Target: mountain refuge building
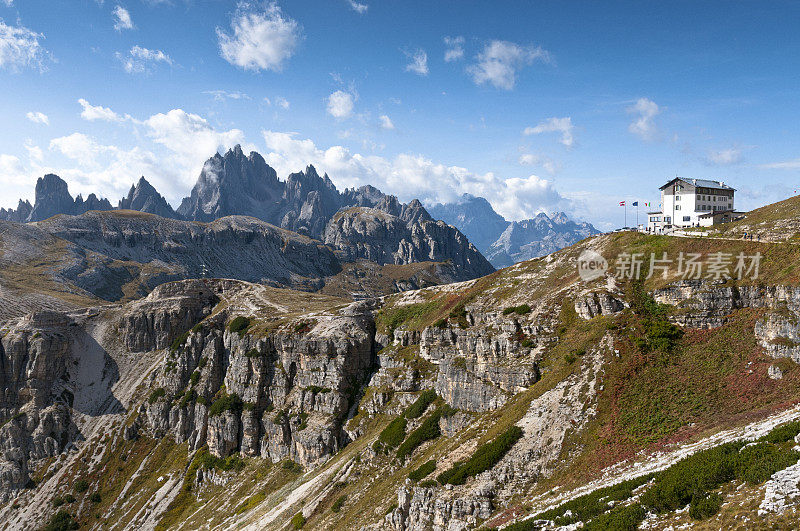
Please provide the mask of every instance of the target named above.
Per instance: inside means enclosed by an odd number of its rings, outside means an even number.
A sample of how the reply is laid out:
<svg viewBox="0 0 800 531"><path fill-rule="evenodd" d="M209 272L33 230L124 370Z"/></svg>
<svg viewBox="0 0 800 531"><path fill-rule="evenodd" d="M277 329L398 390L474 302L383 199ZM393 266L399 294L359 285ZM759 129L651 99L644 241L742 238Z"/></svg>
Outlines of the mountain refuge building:
<svg viewBox="0 0 800 531"><path fill-rule="evenodd" d="M707 227L741 218L743 214L734 210L734 195L736 190L723 182L703 179L692 179L676 177L660 187L661 197L661 211L648 212L646 232L659 233L675 228L700 227Z"/></svg>

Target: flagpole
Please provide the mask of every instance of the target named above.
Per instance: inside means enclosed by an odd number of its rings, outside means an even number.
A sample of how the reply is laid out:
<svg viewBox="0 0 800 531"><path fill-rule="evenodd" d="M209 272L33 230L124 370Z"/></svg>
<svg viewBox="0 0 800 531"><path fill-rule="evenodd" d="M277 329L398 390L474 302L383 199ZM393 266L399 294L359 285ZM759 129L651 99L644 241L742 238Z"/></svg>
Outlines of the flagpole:
<svg viewBox="0 0 800 531"><path fill-rule="evenodd" d="M624 205L624 228L627 227L627 201L625 201L623 207Z"/></svg>

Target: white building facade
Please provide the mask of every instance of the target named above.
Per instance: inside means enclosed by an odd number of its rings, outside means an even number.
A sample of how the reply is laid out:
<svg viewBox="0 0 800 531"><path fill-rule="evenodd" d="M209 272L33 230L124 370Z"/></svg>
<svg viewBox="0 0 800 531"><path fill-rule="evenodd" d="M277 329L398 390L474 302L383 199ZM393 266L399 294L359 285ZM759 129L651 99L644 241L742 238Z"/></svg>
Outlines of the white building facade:
<svg viewBox="0 0 800 531"><path fill-rule="evenodd" d="M647 232L659 233L675 228L710 226L714 224L732 220L736 218L734 203L734 189L723 182L700 179L675 178L661 187L661 210L656 212L648 212L648 219L646 227Z"/></svg>

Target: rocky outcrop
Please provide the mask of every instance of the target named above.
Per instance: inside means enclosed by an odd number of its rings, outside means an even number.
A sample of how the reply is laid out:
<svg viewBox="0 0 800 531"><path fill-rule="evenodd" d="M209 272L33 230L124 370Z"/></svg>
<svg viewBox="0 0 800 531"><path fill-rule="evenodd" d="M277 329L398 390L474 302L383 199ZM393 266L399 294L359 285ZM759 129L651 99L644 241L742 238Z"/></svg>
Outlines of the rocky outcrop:
<svg viewBox="0 0 800 531"><path fill-rule="evenodd" d="M156 215L167 218L179 219L179 216L167 202L161 194L142 176L136 185L132 185L127 196L121 199L118 205L118 209L129 210L133 210Z"/></svg>
<svg viewBox="0 0 800 531"><path fill-rule="evenodd" d="M345 260L351 261L361 258L384 264L406 264L425 261L438 262L451 261L460 275L458 280L465 280L485 275L493 271L492 267L461 233L442 222L436 222L426 219L427 213L413 207L397 212L408 221L378 208L356 207L340 212L333 217L325 229L324 241L340 251Z"/></svg>
<svg viewBox="0 0 800 531"><path fill-rule="evenodd" d="M365 382L374 362L374 328L369 303L355 303L337 315L321 316L313 323L297 323L266 335L232 332L212 318L192 330L182 345L168 353L161 368L154 373L151 388L164 390L162 394L142 407L149 427L158 437L170 433L180 442L188 441L193 449L206 444L213 455L225 457L236 451L246 456L262 456L276 462L285 459L291 459L306 466L315 465L327 459L349 440L342 427L355 392Z"/></svg>
<svg viewBox="0 0 800 531"><path fill-rule="evenodd" d="M626 306L625 302L607 292L599 292L593 291L581 295L576 298L574 305L576 313L584 319L591 319L599 315L609 316L622 311Z"/></svg>
<svg viewBox="0 0 800 531"><path fill-rule="evenodd" d="M91 210L111 210L113 206L105 199L98 199L94 194L90 194L85 201L80 195L75 199L69 194L67 183L57 175L48 174L37 180L35 191L35 202L33 208L25 221L40 221L59 214L78 215Z"/></svg>
<svg viewBox="0 0 800 531"><path fill-rule="evenodd" d="M8 209L0 208L0 220L22 223L27 220L33 208L29 201L20 199L16 209L10 208Z"/></svg>

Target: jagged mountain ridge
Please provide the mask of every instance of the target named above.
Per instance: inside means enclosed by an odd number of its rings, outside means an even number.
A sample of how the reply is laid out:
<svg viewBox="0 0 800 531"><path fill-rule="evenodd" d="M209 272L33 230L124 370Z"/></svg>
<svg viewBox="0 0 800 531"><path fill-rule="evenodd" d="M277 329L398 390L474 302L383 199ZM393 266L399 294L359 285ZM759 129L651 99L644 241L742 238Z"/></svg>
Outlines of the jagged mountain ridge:
<svg viewBox="0 0 800 531"><path fill-rule="evenodd" d="M371 186L339 192L327 175L319 176L314 167L309 165L303 172L292 173L285 181L279 180L275 172L256 151L246 156L239 145L222 155L217 153L207 161L189 197L184 199L177 211L173 210L161 195L142 177L119 202L118 209L136 210L167 218L206 223L229 216L251 216L275 226L331 244L348 261L377 258L379 265L392 264L398 265L424 261L454 263L458 281L491 273L493 267L457 229L432 219L418 200L405 204ZM107 200L98 201L93 193L85 202L82 198L72 200L65 182L53 174L37 180L35 203L25 221L40 221L58 214L80 214L88 210L112 210ZM347 226L347 233L336 233L337 228L344 229L336 215L352 207L366 207L358 219L370 218L369 223ZM6 218L19 220L27 209L24 204L19 211L5 211ZM365 248L363 230L370 230L369 242ZM383 249L379 254L369 251L366 247Z"/></svg>
<svg viewBox="0 0 800 531"><path fill-rule="evenodd" d="M507 267L515 263L546 255L573 244L582 239L600 232L587 222L573 222L564 212L557 212L551 217L544 213L539 213L535 218L520 221L510 222L496 212L485 198L464 194L457 202L431 205L428 209L432 216L459 228L496 268Z"/></svg>

